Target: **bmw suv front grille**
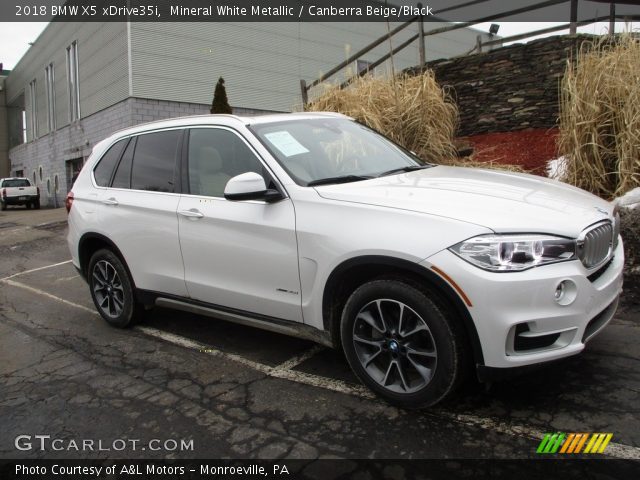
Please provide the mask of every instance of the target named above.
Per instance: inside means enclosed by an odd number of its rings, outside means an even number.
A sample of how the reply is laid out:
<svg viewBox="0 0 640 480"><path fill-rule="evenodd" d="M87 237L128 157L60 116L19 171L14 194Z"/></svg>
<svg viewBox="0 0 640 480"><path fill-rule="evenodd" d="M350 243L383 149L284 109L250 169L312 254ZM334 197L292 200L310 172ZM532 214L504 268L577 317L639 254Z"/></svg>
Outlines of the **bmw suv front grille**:
<svg viewBox="0 0 640 480"><path fill-rule="evenodd" d="M578 241L578 251L579 257L585 267L590 269L598 266L610 258L614 241L614 228L609 220L598 224L587 230L583 233Z"/></svg>

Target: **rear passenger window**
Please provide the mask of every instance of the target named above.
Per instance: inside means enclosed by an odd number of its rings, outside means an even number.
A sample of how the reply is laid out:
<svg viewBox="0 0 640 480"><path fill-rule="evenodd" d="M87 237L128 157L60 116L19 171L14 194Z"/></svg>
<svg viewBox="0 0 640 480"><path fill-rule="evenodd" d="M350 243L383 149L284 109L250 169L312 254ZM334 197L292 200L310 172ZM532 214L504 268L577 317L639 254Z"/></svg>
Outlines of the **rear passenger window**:
<svg viewBox="0 0 640 480"><path fill-rule="evenodd" d="M97 186L106 187L108 186L114 169L127 143L128 139L126 139L118 142L111 147L103 156L94 170L94 175Z"/></svg>
<svg viewBox="0 0 640 480"><path fill-rule="evenodd" d="M123 188L130 189L131 171L132 163L136 142L136 138L132 138L127 147L117 168L112 184L112 188Z"/></svg>
<svg viewBox="0 0 640 480"><path fill-rule="evenodd" d="M174 176L175 164L178 142L182 132L177 130L138 135L134 156L131 177L131 189L165 192L174 192Z"/></svg>

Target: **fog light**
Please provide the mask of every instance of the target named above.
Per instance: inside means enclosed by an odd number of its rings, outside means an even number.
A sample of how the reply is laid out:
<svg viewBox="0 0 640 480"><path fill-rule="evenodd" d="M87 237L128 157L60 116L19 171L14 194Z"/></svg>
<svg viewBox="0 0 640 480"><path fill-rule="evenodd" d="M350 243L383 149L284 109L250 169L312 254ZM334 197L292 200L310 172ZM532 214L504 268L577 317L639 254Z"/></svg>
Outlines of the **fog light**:
<svg viewBox="0 0 640 480"><path fill-rule="evenodd" d="M577 296L577 287L575 283L571 280L562 280L556 287L554 294L554 300L559 304L563 306L569 305L574 302Z"/></svg>

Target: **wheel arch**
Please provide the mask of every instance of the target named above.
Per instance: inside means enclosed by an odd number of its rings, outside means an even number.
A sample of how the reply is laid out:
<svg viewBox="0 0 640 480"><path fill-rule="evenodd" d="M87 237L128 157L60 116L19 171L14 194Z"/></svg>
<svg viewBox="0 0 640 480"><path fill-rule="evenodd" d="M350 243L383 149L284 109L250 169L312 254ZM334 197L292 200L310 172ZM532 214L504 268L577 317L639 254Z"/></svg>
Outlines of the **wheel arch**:
<svg viewBox="0 0 640 480"><path fill-rule="evenodd" d="M330 333L334 344L338 347L340 343L340 324L342 308L353 291L359 286L366 282L376 278L393 276L404 279L420 290L425 291L435 296L435 300L448 309L458 318L462 319L462 326L471 347L475 365L484 365L482 349L475 325L463 300L450 284L436 273L427 268L413 262L395 257L371 255L365 255L349 259L336 266L329 276L323 290L322 305L323 328Z"/></svg>
<svg viewBox="0 0 640 480"><path fill-rule="evenodd" d="M122 262L127 272L135 290L135 282L130 270L127 262L123 254L113 241L103 234L92 232L90 233L85 233L80 239L78 243L78 255L80 266L80 272L84 279L88 280L88 269L91 258L95 252L103 248L106 248L112 251Z"/></svg>

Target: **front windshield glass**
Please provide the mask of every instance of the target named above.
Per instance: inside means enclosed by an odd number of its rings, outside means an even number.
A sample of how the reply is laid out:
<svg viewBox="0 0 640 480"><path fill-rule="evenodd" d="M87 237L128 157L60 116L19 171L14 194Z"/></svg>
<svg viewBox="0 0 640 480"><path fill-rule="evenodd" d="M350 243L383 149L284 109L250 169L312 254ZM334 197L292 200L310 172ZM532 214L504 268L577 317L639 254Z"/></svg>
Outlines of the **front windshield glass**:
<svg viewBox="0 0 640 480"><path fill-rule="evenodd" d="M376 177L389 171L416 168L424 165L418 159L377 133L362 125L350 120L334 118L298 119L282 122L252 125L251 129L276 158L282 166L298 184L303 185L326 183L337 183L341 181L353 181Z"/></svg>

